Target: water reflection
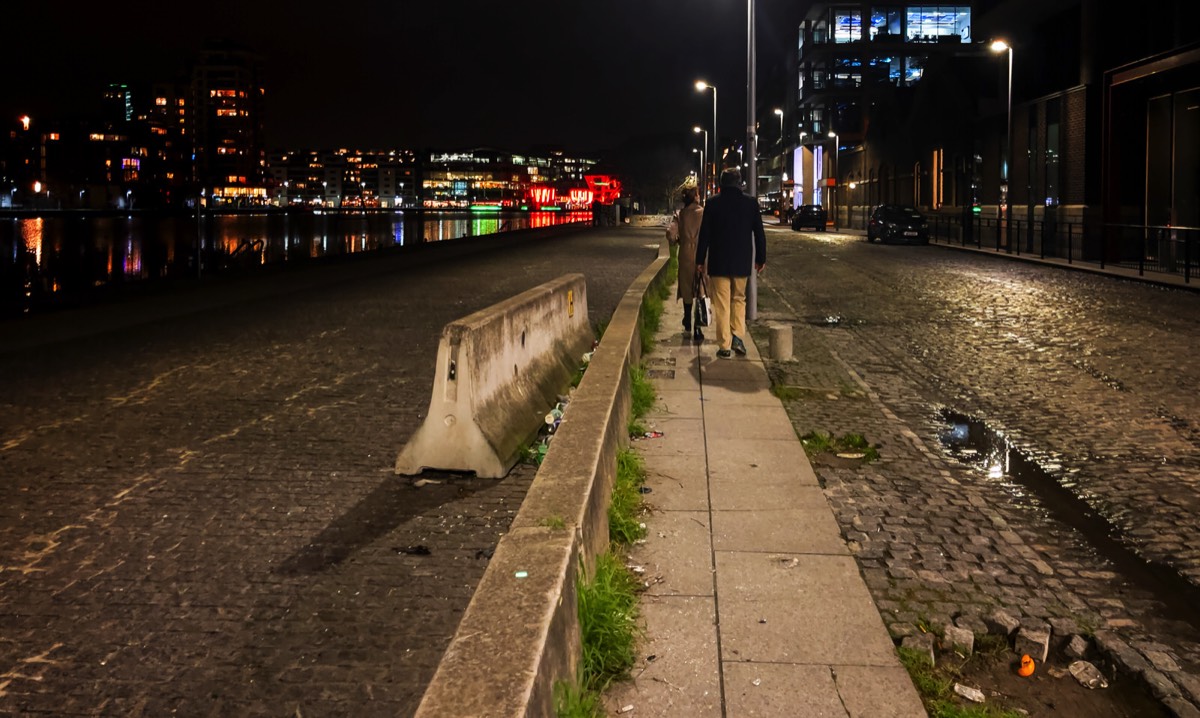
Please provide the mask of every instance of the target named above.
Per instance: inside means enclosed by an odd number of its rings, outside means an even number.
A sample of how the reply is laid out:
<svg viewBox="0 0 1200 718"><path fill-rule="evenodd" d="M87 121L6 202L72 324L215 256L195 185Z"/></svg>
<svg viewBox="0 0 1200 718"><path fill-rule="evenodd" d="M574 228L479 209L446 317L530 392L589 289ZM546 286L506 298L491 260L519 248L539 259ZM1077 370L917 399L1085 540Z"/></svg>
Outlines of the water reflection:
<svg viewBox="0 0 1200 718"><path fill-rule="evenodd" d="M1005 490L1013 506L1034 510L1051 520L1073 529L1079 546L1103 560L1127 583L1149 593L1158 604L1158 615L1172 620L1188 623L1192 629L1200 629L1200 616L1194 609L1200 605L1200 589L1169 565L1146 559L1137 553L1117 526L1070 488L1071 482L1058 480L1054 472L1062 472L1061 464L1049 462L1044 466L1018 449L1004 436L977 418L949 410L942 410L939 416L946 424L939 438L947 453L965 464L976 467Z"/></svg>
<svg viewBox="0 0 1200 718"><path fill-rule="evenodd" d="M60 215L0 220L0 316L80 304L118 285L227 273L267 265L376 251L396 247L575 222L591 222L590 214L553 212L477 214L466 213L332 212L278 213L207 215L198 222L195 216L139 215Z"/></svg>

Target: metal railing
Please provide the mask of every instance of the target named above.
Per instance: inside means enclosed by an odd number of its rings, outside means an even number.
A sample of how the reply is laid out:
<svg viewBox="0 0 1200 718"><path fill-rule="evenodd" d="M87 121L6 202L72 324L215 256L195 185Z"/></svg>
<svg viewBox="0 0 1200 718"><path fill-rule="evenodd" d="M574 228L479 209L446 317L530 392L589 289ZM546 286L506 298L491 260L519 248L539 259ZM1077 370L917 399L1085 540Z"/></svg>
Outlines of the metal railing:
<svg viewBox="0 0 1200 718"><path fill-rule="evenodd" d="M929 214L931 241L1011 254L1063 260L1068 264L1081 263L1136 269L1139 276L1149 272L1181 276L1186 284L1200 268L1200 228L1194 227L1075 222L1013 219L1010 223L1002 218L974 216L965 222L962 217L940 214Z"/></svg>

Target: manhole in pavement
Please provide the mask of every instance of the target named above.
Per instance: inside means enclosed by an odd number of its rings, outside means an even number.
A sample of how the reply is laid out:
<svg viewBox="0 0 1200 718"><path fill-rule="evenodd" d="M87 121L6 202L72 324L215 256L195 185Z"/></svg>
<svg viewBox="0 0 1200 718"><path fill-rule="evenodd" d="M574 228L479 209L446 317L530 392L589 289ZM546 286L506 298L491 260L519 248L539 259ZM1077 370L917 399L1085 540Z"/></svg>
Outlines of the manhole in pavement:
<svg viewBox="0 0 1200 718"><path fill-rule="evenodd" d="M1151 593L1161 607L1160 617L1185 622L1200 631L1200 624L1195 609L1200 603L1200 589L1169 566L1145 560L1122 542L1117 528L1038 463L1013 446L1003 435L976 418L948 410L941 410L941 417L948 425L940 438L949 455L965 464L977 467L991 480L1003 487L1017 505L1036 506L1053 519L1073 528L1096 554L1108 561L1117 573L1130 584Z"/></svg>
<svg viewBox="0 0 1200 718"><path fill-rule="evenodd" d="M670 379L675 379L675 370L671 369L647 369L646 373L649 378Z"/></svg>

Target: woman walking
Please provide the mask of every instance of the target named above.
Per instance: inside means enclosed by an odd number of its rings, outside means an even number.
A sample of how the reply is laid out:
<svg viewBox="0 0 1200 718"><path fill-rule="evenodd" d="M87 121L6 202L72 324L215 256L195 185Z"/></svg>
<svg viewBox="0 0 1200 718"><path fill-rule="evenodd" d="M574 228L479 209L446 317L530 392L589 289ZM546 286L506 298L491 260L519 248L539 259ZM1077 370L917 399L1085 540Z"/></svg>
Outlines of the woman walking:
<svg viewBox="0 0 1200 718"><path fill-rule="evenodd" d="M678 248L678 280L677 299L683 300L683 326L685 336L690 335L698 343L704 340L699 321L694 321L695 307L695 297L702 296L702 283L697 275L696 256L699 229L702 221L703 210L698 201L698 190L692 177L681 187L681 199L684 206L675 214L679 233L676 241Z"/></svg>

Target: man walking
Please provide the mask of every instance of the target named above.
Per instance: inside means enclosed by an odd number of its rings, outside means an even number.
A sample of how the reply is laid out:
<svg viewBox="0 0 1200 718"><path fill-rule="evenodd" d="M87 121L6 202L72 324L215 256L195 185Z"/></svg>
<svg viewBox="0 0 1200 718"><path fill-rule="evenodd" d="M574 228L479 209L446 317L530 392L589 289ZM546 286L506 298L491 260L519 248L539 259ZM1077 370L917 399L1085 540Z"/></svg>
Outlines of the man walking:
<svg viewBox="0 0 1200 718"><path fill-rule="evenodd" d="M725 168L720 177L720 194L708 200L700 227L697 249L697 272L707 271L714 312L714 322L718 346L717 357L728 360L734 352L744 356L747 351L742 337L746 331L746 287L752 266L761 273L766 261L766 239L760 212L756 201L742 192L740 171L736 168Z"/></svg>

